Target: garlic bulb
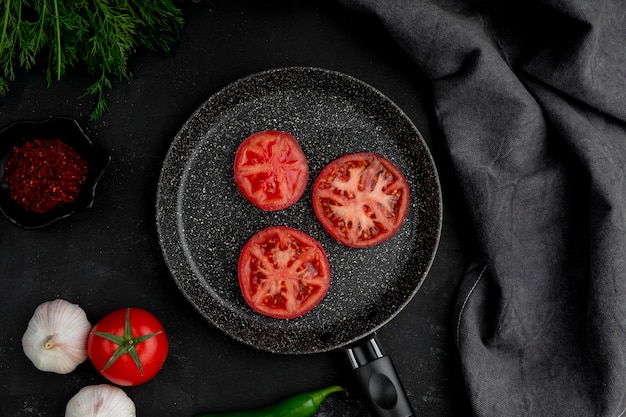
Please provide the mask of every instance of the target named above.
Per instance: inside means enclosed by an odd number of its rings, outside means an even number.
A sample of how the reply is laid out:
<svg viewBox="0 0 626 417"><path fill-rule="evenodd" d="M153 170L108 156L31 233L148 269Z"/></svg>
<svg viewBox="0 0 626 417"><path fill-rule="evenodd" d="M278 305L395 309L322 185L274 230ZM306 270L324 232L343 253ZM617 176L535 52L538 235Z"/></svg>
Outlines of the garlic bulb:
<svg viewBox="0 0 626 417"><path fill-rule="evenodd" d="M136 416L136 410L134 402L129 398L121 388L107 384L87 386L83 388L68 401L66 408L65 417L132 417Z"/></svg>
<svg viewBox="0 0 626 417"><path fill-rule="evenodd" d="M25 354L33 363L38 370L66 374L72 371L87 358L87 340L91 325L84 311L77 305L61 299L45 302L37 307L22 338L22 345Z"/></svg>

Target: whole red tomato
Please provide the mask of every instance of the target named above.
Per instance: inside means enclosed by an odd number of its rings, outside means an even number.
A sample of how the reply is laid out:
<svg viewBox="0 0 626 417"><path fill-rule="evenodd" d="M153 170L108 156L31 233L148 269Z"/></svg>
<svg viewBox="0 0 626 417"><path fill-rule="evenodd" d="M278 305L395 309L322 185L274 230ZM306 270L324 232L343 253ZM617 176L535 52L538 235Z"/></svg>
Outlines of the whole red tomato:
<svg viewBox="0 0 626 417"><path fill-rule="evenodd" d="M101 319L92 329L88 337L88 355L95 368L107 379L113 383L123 386L132 386L141 384L153 378L162 367L168 353L168 341L163 326L156 317L147 311L139 308L125 308L113 311Z"/></svg>

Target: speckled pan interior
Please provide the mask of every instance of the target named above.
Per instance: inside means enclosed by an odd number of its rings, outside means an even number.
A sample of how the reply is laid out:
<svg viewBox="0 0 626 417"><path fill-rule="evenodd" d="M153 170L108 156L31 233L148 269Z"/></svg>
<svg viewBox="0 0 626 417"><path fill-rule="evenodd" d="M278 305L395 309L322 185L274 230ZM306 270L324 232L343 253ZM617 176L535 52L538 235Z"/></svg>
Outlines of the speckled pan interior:
<svg viewBox="0 0 626 417"><path fill-rule="evenodd" d="M184 124L174 139L163 165L157 195L156 219L162 251L174 280L184 295L208 321L237 340L266 351L289 354L323 352L354 342L372 333L390 320L411 300L425 278L434 257L439 239L442 220L441 191L434 163L421 135L407 116L391 101L372 87L348 75L316 68L294 67L266 71L238 80L210 97ZM376 151L392 161L403 171L411 187L411 203L408 215L400 231L389 240L371 248L353 249L337 243L316 220L310 201L310 188L317 175L326 164L346 153ZM325 247L331 267L331 287L323 301L307 315L291 320L272 319L255 312L245 303L238 285L237 266L240 249L255 232L273 225L284 225L299 229L311 235ZM297 138L309 161L310 177L307 191L298 203L282 211L265 213L247 201L237 188L233 176L234 157L239 144L252 133L267 129L287 130Z"/></svg>

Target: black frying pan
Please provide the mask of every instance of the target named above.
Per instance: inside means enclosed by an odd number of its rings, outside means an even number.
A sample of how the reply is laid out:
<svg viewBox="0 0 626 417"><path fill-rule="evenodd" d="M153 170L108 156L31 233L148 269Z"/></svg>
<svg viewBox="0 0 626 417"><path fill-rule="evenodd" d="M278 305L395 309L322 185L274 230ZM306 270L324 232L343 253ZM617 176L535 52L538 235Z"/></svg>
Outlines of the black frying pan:
<svg viewBox="0 0 626 417"><path fill-rule="evenodd" d="M212 96L188 119L176 136L164 162L158 187L156 216L161 247L173 277L183 294L207 320L232 337L251 346L274 353L295 354L315 353L345 347L353 367L359 368L383 355L371 335L396 315L415 295L430 268L439 240L442 218L441 193L435 166L423 139L408 117L390 100L367 84L344 74L315 68L295 67L266 71L238 80ZM355 249L343 246L330 237L316 219L310 201L310 185L324 166L341 155L360 151L378 152L394 162L404 173L411 187L411 203L407 217L400 231L389 240L371 248ZM254 312L243 299L237 280L237 260L243 245L255 232L273 225L290 226L308 233L325 247L331 267L331 287L323 301L307 315L291 320L277 320ZM308 190L297 204L279 212L264 212L248 202L238 190L233 177L234 155L241 141L252 133L270 129L288 131L297 138L308 160L311 177ZM395 409L385 398L383 408Z"/></svg>

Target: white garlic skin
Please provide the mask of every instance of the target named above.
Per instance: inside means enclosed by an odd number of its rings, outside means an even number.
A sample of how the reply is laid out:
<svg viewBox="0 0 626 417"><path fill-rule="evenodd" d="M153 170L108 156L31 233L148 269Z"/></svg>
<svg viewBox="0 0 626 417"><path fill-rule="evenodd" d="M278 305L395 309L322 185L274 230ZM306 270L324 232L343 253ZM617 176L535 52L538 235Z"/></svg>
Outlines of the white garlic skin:
<svg viewBox="0 0 626 417"><path fill-rule="evenodd" d="M52 301L46 301L37 307L22 338L22 345L25 354L39 370L61 374L66 374L72 371L81 363L87 359L87 338L92 327L84 311L77 305L62 299L57 299Z"/></svg>
<svg viewBox="0 0 626 417"><path fill-rule="evenodd" d="M121 388L107 384L102 384L84 387L68 401L66 408L65 417L136 417L136 409L134 403Z"/></svg>

